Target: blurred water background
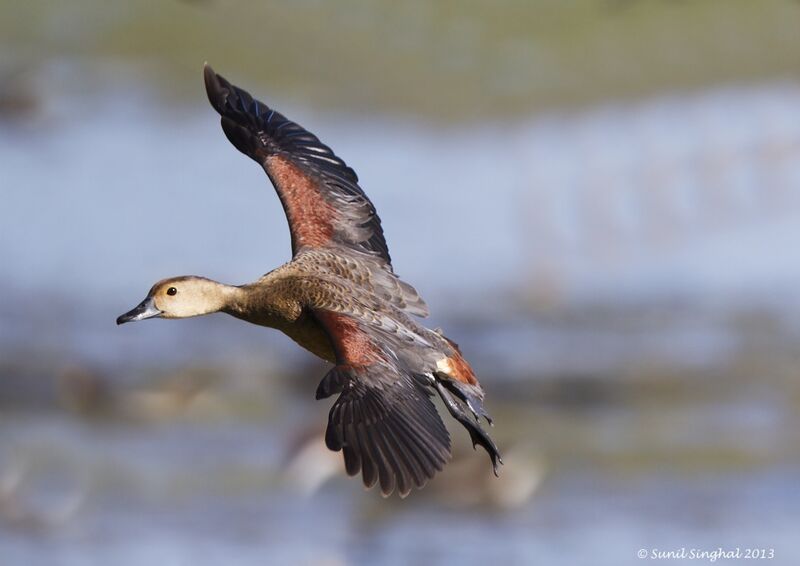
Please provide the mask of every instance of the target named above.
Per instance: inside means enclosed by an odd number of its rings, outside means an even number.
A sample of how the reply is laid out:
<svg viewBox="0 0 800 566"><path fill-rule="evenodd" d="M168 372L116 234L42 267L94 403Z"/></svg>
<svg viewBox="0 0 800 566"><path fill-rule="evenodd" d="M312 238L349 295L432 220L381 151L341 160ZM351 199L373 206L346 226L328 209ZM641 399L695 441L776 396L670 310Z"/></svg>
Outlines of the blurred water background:
<svg viewBox="0 0 800 566"><path fill-rule="evenodd" d="M774 548L773 564L798 564L800 438L798 363L800 296L800 4L791 1L541 0L526 2L247 2L227 0L110 3L85 1L0 3L0 565L165 564L636 564L638 550ZM329 405L312 399L325 367L278 333L223 317L114 326L115 317L138 303L155 280L189 272L233 283L247 282L289 259L288 232L281 208L262 171L228 144L202 89L203 61L316 133L354 168L381 215L396 270L427 298L436 324L459 342L483 382L506 464L495 480L485 454L472 452L463 431L451 426L457 453L445 472L406 500L384 500L343 477L339 457L326 451L321 438Z"/></svg>

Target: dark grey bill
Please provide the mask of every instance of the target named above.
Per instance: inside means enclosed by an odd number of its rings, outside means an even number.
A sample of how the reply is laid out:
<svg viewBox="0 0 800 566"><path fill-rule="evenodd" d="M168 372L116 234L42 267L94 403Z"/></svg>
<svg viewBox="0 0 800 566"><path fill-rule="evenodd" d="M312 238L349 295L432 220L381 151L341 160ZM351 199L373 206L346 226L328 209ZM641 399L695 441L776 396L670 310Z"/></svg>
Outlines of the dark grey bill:
<svg viewBox="0 0 800 566"><path fill-rule="evenodd" d="M152 298L148 297L133 309L117 318L116 321L117 325L129 322L142 320L159 316L163 313L156 307Z"/></svg>

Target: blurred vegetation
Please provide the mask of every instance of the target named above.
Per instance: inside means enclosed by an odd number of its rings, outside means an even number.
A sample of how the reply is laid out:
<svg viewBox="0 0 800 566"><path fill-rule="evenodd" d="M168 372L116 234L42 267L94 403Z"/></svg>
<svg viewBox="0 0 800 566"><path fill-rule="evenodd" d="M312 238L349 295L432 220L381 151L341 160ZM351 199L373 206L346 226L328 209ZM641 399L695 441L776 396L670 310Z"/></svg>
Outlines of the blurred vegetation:
<svg viewBox="0 0 800 566"><path fill-rule="evenodd" d="M313 107L351 111L384 110L430 118L475 121L519 115L557 106L580 105L716 84L796 77L800 67L796 54L800 52L800 4L787 0L629 0L443 1L371 2L367 0L246 2L241 0L105 2L101 0L77 0L69 2L1 0L0 28L3 47L13 66L33 67L55 57L143 63L158 70L164 92L180 97L189 84L195 91L199 67L205 59L233 78L244 77L253 90L274 92Z"/></svg>

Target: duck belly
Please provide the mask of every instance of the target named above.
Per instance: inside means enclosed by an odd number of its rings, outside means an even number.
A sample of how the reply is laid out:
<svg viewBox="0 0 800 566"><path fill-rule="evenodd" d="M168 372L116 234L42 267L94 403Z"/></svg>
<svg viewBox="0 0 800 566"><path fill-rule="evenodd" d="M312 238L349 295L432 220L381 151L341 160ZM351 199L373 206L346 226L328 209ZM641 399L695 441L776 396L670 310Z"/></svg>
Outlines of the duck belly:
<svg viewBox="0 0 800 566"><path fill-rule="evenodd" d="M301 317L299 320L293 323L282 325L279 329L293 340L299 345L313 354L323 359L332 363L336 363L336 356L332 345L325 330L311 317Z"/></svg>

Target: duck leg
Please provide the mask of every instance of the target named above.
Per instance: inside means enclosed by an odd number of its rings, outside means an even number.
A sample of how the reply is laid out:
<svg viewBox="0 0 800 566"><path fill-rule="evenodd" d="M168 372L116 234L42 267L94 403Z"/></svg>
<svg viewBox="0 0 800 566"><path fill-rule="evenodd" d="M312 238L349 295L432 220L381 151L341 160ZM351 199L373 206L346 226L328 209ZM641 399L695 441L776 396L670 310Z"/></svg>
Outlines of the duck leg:
<svg viewBox="0 0 800 566"><path fill-rule="evenodd" d="M441 380L443 386L459 399L465 403L477 421L481 417L485 418L489 425L493 427L493 420L483 406L481 399L468 390L468 386L459 382L448 379Z"/></svg>
<svg viewBox="0 0 800 566"><path fill-rule="evenodd" d="M503 463L499 451L493 441L480 425L477 419L479 413L485 416L485 412L480 404L475 405L474 409L469 400L463 399L473 413L474 419L463 409L458 400L453 397L447 389L451 389L439 379L433 378L433 384L451 415L454 418L465 427L470 435L474 447L479 444L486 450L490 457L492 463L494 474L498 477L498 465ZM479 412L475 412L477 408Z"/></svg>

